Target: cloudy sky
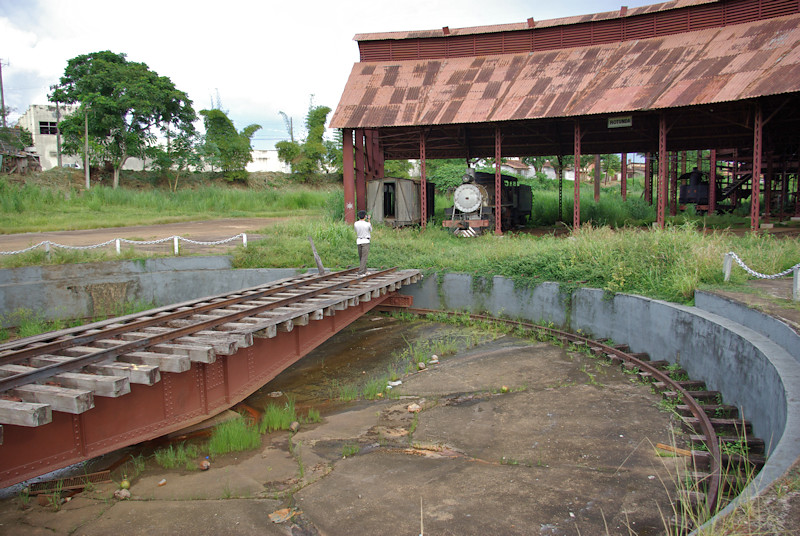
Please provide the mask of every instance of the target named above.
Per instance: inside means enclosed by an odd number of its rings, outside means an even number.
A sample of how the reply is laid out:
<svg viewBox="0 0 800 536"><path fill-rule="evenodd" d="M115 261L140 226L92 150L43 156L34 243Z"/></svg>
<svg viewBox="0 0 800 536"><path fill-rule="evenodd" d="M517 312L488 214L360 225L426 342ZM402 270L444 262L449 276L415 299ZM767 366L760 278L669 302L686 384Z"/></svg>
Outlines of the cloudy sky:
<svg viewBox="0 0 800 536"><path fill-rule="evenodd" d="M353 63L358 62L358 48L353 36L359 33L465 27L526 21L530 16L537 20L617 10L622 5L619 0L561 0L557 1L489 0L288 0L228 1L140 0L129 2L101 0L0 0L0 58L6 106L12 109L11 124L32 104L46 104L50 86L57 83L69 59L85 53L107 50L126 54L129 61L143 62L160 75L169 77L178 89L188 92L196 110L210 107L217 97L239 130L254 122L264 127L254 137L254 148L267 149L288 136L280 111L293 118L296 135L303 136L302 126L312 95L314 104L336 108ZM657 1L626 1L628 8L651 4Z"/></svg>

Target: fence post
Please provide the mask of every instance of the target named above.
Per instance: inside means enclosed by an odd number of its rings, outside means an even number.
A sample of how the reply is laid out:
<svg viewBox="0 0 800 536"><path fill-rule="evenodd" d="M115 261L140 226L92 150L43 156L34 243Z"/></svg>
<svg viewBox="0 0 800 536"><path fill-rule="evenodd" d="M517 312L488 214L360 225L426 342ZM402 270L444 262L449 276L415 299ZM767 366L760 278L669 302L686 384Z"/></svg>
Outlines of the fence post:
<svg viewBox="0 0 800 536"><path fill-rule="evenodd" d="M246 233L242 233L243 243L243 247L246 248L247 246L247 235Z"/></svg>
<svg viewBox="0 0 800 536"><path fill-rule="evenodd" d="M174 255L179 255L179 238L177 235L173 237L174 251Z"/></svg>
<svg viewBox="0 0 800 536"><path fill-rule="evenodd" d="M727 282L730 280L731 271L732 267L733 257L731 253L726 253L724 257L723 266L724 281Z"/></svg>
<svg viewBox="0 0 800 536"><path fill-rule="evenodd" d="M800 267L795 267L793 270L793 291L792 295L793 297L793 301L800 301Z"/></svg>
<svg viewBox="0 0 800 536"><path fill-rule="evenodd" d="M121 246L120 239L116 239L115 242L116 254L119 255L121 254Z"/></svg>
<svg viewBox="0 0 800 536"><path fill-rule="evenodd" d="M51 258L51 246L50 248L51 243L49 241L45 241L45 245L46 259L49 261Z"/></svg>

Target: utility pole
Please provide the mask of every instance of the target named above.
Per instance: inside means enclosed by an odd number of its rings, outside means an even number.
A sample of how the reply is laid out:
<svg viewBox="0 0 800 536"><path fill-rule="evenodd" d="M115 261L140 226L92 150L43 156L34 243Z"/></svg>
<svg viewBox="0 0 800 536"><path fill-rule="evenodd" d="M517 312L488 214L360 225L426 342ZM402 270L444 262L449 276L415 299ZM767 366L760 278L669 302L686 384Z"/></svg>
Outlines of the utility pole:
<svg viewBox="0 0 800 536"><path fill-rule="evenodd" d="M56 116L57 120L56 124L57 146L57 163L58 169L62 167L61 139L60 130L60 110L59 103L60 102L56 101Z"/></svg>
<svg viewBox="0 0 800 536"><path fill-rule="evenodd" d="M7 128L6 119L6 111L4 99L4 95L2 75L2 66L3 64L0 58L0 113L2 116L2 124L3 128Z"/></svg>
<svg viewBox="0 0 800 536"><path fill-rule="evenodd" d="M84 145L85 157L84 161L85 177L85 187L87 190L90 189L90 177L89 160L88 137L88 110L85 110L85 127L84 132L85 136Z"/></svg>

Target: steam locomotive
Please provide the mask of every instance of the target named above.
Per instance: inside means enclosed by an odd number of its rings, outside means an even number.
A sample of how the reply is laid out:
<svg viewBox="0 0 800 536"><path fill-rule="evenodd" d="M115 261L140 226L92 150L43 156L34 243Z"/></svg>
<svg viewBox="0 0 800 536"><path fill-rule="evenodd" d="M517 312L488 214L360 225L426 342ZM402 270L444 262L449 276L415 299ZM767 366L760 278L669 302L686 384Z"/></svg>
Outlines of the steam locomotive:
<svg viewBox="0 0 800 536"><path fill-rule="evenodd" d="M463 236L474 236L487 230L492 231L495 227L496 217L500 218L502 232L525 225L532 213L532 194L531 187L527 185L520 185L515 177L501 175L500 206L500 214L496 215L495 194L495 174L479 172L469 168L462 179L462 184L455 189L453 196L454 207L446 208L444 226L454 229L454 233Z"/></svg>

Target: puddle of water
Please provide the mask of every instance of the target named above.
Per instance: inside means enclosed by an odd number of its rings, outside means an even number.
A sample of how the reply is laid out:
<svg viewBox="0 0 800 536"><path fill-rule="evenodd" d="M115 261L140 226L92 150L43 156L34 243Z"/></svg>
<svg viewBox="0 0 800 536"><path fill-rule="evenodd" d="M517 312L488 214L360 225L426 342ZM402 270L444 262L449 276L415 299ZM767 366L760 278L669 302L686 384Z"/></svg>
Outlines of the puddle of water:
<svg viewBox="0 0 800 536"><path fill-rule="evenodd" d="M410 345L418 345L425 341L444 340L463 349L469 346L469 330L461 327L422 321L406 321L379 314L370 314L360 318L283 372L248 398L245 403L261 411L270 403L282 403L288 394L294 398L299 414L311 406L325 414L346 405L338 399L337 385L355 385L360 389L370 380L388 375L393 367L401 377L405 372L407 361L400 361L403 352L408 350ZM269 394L281 391L284 395L276 398Z"/></svg>

